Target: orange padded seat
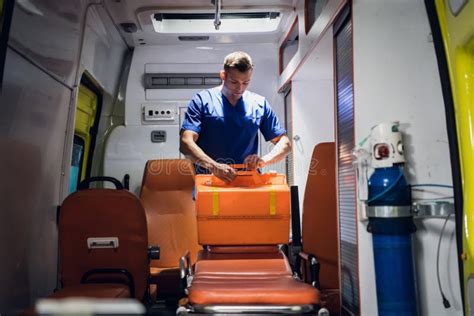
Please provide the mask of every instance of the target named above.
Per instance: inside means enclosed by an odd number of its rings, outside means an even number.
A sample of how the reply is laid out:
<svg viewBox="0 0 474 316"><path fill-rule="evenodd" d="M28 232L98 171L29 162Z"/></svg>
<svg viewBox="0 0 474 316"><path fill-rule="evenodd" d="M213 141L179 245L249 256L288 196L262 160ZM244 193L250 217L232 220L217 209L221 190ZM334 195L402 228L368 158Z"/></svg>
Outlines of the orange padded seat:
<svg viewBox="0 0 474 316"><path fill-rule="evenodd" d="M148 161L145 167L140 196L143 205L146 213L148 228L148 238L150 244L160 245L160 260L153 261L150 268L151 282L157 284L157 294L177 294L181 292L179 280L179 258L189 249L193 263L200 248L197 242L197 233L195 209L192 193L194 186L194 167L191 161L186 159L165 159Z"/></svg>
<svg viewBox="0 0 474 316"><path fill-rule="evenodd" d="M189 290L189 300L192 304L203 305L219 305L234 304L257 305L314 305L319 303L319 294L314 288L307 284L296 280L290 275L264 278L247 276L236 278L213 278L203 277L196 275Z"/></svg>
<svg viewBox="0 0 474 316"><path fill-rule="evenodd" d="M336 180L336 150L335 143L331 142L327 143L321 143L315 146L312 156L312 160L319 163L312 163L308 174L303 204L303 221L302 230L303 250L305 253L315 255L320 264L320 277L321 299L327 301L327 305L322 302L322 306L328 308L332 315L340 313L339 300L340 279L339 270L338 218L337 209Z"/></svg>
<svg viewBox="0 0 474 316"><path fill-rule="evenodd" d="M213 253L206 251L200 251L195 267L192 285L189 289L189 300L192 304L207 305L241 304L252 305L316 305L319 301L319 294L314 288L307 284L296 280L292 277L292 271L287 259L281 251L262 253L251 252L247 253Z"/></svg>
<svg viewBox="0 0 474 316"><path fill-rule="evenodd" d="M60 254L62 290L53 294L52 297L63 297L68 295L94 297L123 297L131 295L127 286L114 283L130 282L124 274L118 273L94 273L88 280L98 283L113 283L115 284L81 284L85 275L93 269L122 269L128 271L133 279L135 293L134 297L140 300L144 298L149 274L148 244L146 219L144 210L138 198L128 191L109 189L84 189L73 193L65 199L61 208L59 223L59 248Z"/></svg>
<svg viewBox="0 0 474 316"><path fill-rule="evenodd" d="M195 276L219 277L232 276L244 277L251 276L257 276L261 277L270 276L291 276L292 272L291 268L286 258L282 252L260 253L211 253L207 251L201 251L198 256L198 260L195 265L194 270Z"/></svg>

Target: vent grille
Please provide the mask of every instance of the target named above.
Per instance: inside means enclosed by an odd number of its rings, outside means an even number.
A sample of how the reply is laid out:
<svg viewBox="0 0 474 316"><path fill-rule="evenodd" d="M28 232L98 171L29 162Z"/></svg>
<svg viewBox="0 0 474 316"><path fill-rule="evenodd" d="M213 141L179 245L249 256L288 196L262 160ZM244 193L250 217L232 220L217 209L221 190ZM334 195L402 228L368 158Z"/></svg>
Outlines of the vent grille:
<svg viewBox="0 0 474 316"><path fill-rule="evenodd" d="M192 74L186 73L171 73L166 74L145 74L145 89L185 89L208 88L214 87L220 85L222 81L219 76L219 74L213 73L196 73Z"/></svg>
<svg viewBox="0 0 474 316"><path fill-rule="evenodd" d="M181 41L207 41L209 40L209 36L178 36L178 39Z"/></svg>

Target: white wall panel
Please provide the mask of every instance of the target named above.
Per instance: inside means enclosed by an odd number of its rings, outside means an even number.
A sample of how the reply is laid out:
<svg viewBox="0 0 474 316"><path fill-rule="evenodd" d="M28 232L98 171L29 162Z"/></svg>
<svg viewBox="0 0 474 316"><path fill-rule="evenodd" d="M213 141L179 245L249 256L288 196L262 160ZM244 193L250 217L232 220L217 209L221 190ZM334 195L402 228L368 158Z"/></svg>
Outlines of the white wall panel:
<svg viewBox="0 0 474 316"><path fill-rule="evenodd" d="M318 44L326 30L331 27L332 22L336 16L336 14L343 6L346 1L344 0L334 0L328 1L320 15L306 35L305 30L304 22L305 6L305 0L297 0L295 2L296 16L298 17L299 31L299 44L297 52L290 60L279 78L279 89L287 83L300 71L300 67L311 54L314 49ZM279 47L286 38L286 34L290 30L286 30L281 36L278 47Z"/></svg>
<svg viewBox="0 0 474 316"><path fill-rule="evenodd" d="M31 305L38 296L45 296L52 292L56 285L57 241L56 208L59 203L59 186L61 178L61 164L63 155L68 108L71 91L22 58L12 50L7 49L3 87L3 91L0 97L0 173L2 177L0 184L0 256L2 260L0 278L0 313L16 313Z"/></svg>
<svg viewBox="0 0 474 316"><path fill-rule="evenodd" d="M44 69L46 69L71 88L74 83L78 58L80 51L80 40L82 32L83 16L88 0L74 1L66 1L44 0L42 1L15 1L9 39L9 44L40 66Z"/></svg>
<svg viewBox="0 0 474 316"><path fill-rule="evenodd" d="M111 105L126 48L116 29L110 25L110 21L103 10L96 5L91 5L87 15L87 27L84 26L88 1L46 1L17 1L15 5L8 50L0 106L0 141L2 153L0 166L3 179L0 185L1 223L0 257L4 258L0 278L0 313L15 314L24 308L32 306L36 298L49 295L56 287L57 273L57 242L56 209L67 193L68 175L71 154L69 150L74 126L74 109L72 88L83 69L87 69L104 91L104 101ZM83 29L86 33L82 46L81 41ZM85 50L79 61L81 46Z"/></svg>
<svg viewBox="0 0 474 316"><path fill-rule="evenodd" d="M333 87L333 80L316 80L314 81L293 81L292 86L294 104L293 113L293 120L295 123L293 129L294 135L299 140L293 140L294 164L295 185L299 186L300 203L302 207L305 188L313 150L316 145L322 142L334 142L334 99L332 91Z"/></svg>
<svg viewBox="0 0 474 316"><path fill-rule="evenodd" d="M328 31L294 78L292 82L293 106L293 132L295 136L299 136L299 140L293 142L293 146L295 170L295 184L299 186L300 204L300 209L303 210L302 206L308 172L314 147L319 143L324 142L331 142L335 140L334 131L334 110L333 55L333 41L332 32Z"/></svg>
<svg viewBox="0 0 474 316"><path fill-rule="evenodd" d="M243 50L250 54L253 60L255 67L252 81L248 89L266 97L281 118L283 114L283 104L281 98L277 93L277 49L275 44L255 44L246 46L244 43L239 45L232 44L224 45L214 45L209 49L199 49L203 44L173 46L144 46L135 48L133 60L127 87L126 102L126 125L140 125L140 105L145 101L144 76L145 70L152 72L162 69L163 72L217 72L221 69L225 55L237 50ZM189 91L178 91L159 89L156 94L162 93L162 97L156 96L152 98L171 100L166 94L173 94L176 100L186 100L190 95Z"/></svg>
<svg viewBox="0 0 474 316"><path fill-rule="evenodd" d="M436 59L423 1L390 1L358 0L353 2L354 47L355 127L356 142L360 142L369 132L371 127L383 121L399 120L401 125L404 136L410 183L428 183L451 184L451 170L443 102ZM448 225L448 231L443 238L445 245L441 253L440 264L441 281L445 286L445 291L452 305L452 309L444 309L437 286L436 275L436 254L433 248L438 240L442 219L417 220L419 231L415 235L414 249L418 277L419 307L422 315L461 315L462 311L459 284L455 239L451 237L452 225ZM361 311L363 315L373 315L377 313L371 239L371 235L367 233L365 224L359 223L359 261L361 287ZM431 192L414 196L427 198L440 196Z"/></svg>
<svg viewBox="0 0 474 316"><path fill-rule="evenodd" d="M211 49L200 49L201 44L185 44L178 46L151 46L135 47L126 93L125 106L125 127L116 132L114 131L107 147L104 164L106 175L118 173L122 178L124 173L134 170L133 187L132 191L138 192L137 186L141 183L143 170L146 160L164 158L179 158L179 141L171 141L178 138L179 128L176 128L175 135L170 135L170 140L169 146L156 146L150 142L149 132L154 125L142 126L142 103L155 103L163 101L178 101L183 105L187 105L196 92L202 89L164 89L144 90L144 74L154 72L173 73L219 72L222 68L223 61L226 55L234 51L241 50L248 52L252 57L255 68L249 90L262 95L266 97L283 122L283 99L277 92L277 83L278 79L277 68L277 50L276 45L267 43L248 45L242 44L212 45ZM126 137L127 141L141 145L133 148L141 159L131 159L127 164L125 157L120 165L110 160L113 144L120 143L122 137ZM271 147L265 144L261 144L263 154L269 151ZM149 148L153 148L157 150L150 151ZM161 129L158 125L154 129Z"/></svg>
<svg viewBox="0 0 474 316"><path fill-rule="evenodd" d="M81 57L81 67L89 72L99 83L104 90L108 93L114 95L117 87L122 65L124 55L126 51L127 47L106 12L102 6L93 5L87 12L85 33L83 47Z"/></svg>
<svg viewBox="0 0 474 316"><path fill-rule="evenodd" d="M130 191L138 195L140 191L144 168L147 160L158 159L179 159L179 125L147 125L145 126L119 126L113 130L109 138L105 149L104 166L104 174L122 180L125 174L130 174ZM151 131L166 131L166 142L160 143L151 143Z"/></svg>

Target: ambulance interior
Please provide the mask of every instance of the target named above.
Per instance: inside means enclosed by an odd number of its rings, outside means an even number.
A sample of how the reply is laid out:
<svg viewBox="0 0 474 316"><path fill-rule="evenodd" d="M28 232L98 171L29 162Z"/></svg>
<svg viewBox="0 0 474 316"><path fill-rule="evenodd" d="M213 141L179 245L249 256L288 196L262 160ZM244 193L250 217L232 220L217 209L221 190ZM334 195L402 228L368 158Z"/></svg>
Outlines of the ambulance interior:
<svg viewBox="0 0 474 316"><path fill-rule="evenodd" d="M453 125L449 125L427 1L266 0L256 1L216 0L187 0L11 1L1 1L8 26L2 34L5 44L0 113L2 236L0 243L3 259L0 281L0 313L58 314L90 308L115 313L168 315L205 314L245 314L378 315L402 310L404 315L462 315L470 310L468 271L459 263L461 216L455 212L455 191L459 186L457 156L452 156ZM193 164L179 152L180 129L189 102L197 92L222 84L219 74L226 54L243 50L252 57L254 68L249 90L265 96L285 127L293 147L287 158L258 172L244 170L230 189L210 176L196 177ZM376 231L395 224L370 219L381 215L372 213L368 171L384 169L385 150L398 152L395 164L411 187L409 204L394 207L411 231L403 235L403 251L392 245L391 257L375 252ZM383 156L370 166L371 146L379 140L393 145L373 152ZM269 153L274 146L259 136L259 155ZM66 297L100 298L104 301L83 301L68 307ZM473 1L460 8L459 18L474 11ZM378 268L383 269L388 285L380 284ZM381 204L374 209L381 212L395 209ZM193 202L192 191L196 186L198 199ZM395 271L398 263L409 270Z"/></svg>

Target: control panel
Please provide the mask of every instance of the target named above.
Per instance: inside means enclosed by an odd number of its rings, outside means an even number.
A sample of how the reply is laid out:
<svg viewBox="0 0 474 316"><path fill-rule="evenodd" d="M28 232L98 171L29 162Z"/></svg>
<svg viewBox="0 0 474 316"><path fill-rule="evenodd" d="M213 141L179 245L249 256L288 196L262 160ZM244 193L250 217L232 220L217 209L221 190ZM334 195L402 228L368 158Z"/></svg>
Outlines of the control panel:
<svg viewBox="0 0 474 316"><path fill-rule="evenodd" d="M167 125L179 124L179 115L178 108L177 104L171 103L164 103L160 104L142 104L143 122L146 123L153 124L162 125L166 124Z"/></svg>

